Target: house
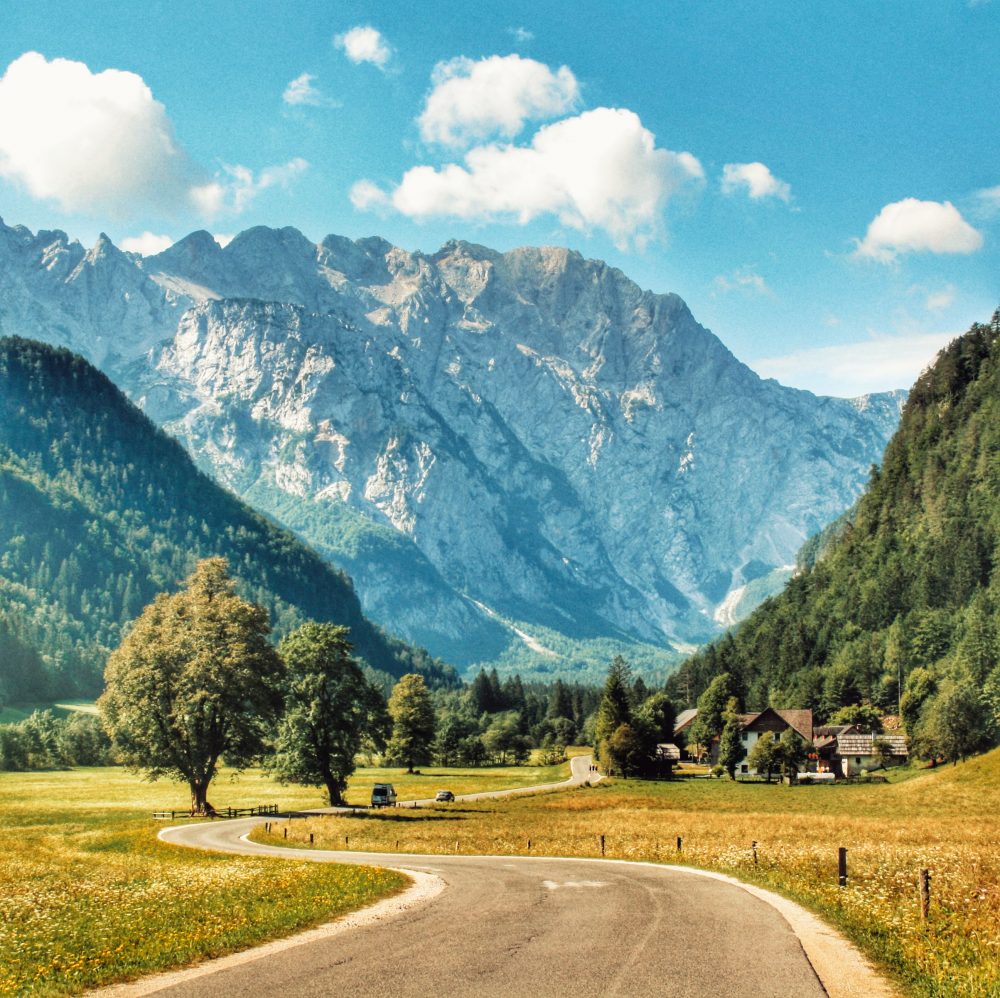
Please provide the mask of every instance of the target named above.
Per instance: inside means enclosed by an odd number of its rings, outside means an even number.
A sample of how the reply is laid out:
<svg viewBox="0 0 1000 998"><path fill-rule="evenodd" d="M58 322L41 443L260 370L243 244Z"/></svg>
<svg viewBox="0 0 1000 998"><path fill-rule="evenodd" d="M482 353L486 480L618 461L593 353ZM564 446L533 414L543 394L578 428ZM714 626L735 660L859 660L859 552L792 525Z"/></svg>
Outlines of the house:
<svg viewBox="0 0 1000 998"><path fill-rule="evenodd" d="M658 743L656 747L656 754L655 759L656 763L657 773L660 777L664 777L668 779L672 777L673 767L681 761L681 751L678 746L672 743Z"/></svg>
<svg viewBox="0 0 1000 998"><path fill-rule="evenodd" d="M747 760L749 753L760 737L769 732L778 739L785 730L792 729L811 747L813 740L813 722L812 711L808 709L778 709L770 707L756 714L741 715L740 719L743 730L741 735L744 752L742 760L737 766L737 775L756 775L756 771L750 765Z"/></svg>
<svg viewBox="0 0 1000 998"><path fill-rule="evenodd" d="M682 749L682 754L683 758L691 758L686 748L687 732L693 723L697 716L698 712L697 708L690 708L682 711L678 714L675 720L674 735L675 742L680 742Z"/></svg>
<svg viewBox="0 0 1000 998"><path fill-rule="evenodd" d="M905 764L908 757L908 749L905 736L898 734L879 734L848 732L836 737L836 747L831 759L838 774L847 777L858 775L863 770L869 771L885 766ZM885 745L885 750L880 752L879 743Z"/></svg>

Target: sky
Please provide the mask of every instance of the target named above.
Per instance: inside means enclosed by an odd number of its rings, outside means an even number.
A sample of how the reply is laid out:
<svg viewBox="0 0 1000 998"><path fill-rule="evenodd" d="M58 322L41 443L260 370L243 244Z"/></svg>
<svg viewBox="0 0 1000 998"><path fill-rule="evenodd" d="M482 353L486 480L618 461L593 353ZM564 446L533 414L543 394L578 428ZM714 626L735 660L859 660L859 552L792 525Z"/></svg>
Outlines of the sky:
<svg viewBox="0 0 1000 998"><path fill-rule="evenodd" d="M316 2L0 0L0 213L6 224L65 231L89 246L103 230L121 247L149 254L201 227L224 240L253 225L294 226L310 237L380 235L399 246L430 253L456 237L504 250L523 245L565 245L619 268L646 289L680 294L696 317L760 375L821 394L849 395L909 386L941 346L1000 305L1000 103L992 71L1000 54L1000 0L894 0L818 3L723 0L428 3Z"/></svg>

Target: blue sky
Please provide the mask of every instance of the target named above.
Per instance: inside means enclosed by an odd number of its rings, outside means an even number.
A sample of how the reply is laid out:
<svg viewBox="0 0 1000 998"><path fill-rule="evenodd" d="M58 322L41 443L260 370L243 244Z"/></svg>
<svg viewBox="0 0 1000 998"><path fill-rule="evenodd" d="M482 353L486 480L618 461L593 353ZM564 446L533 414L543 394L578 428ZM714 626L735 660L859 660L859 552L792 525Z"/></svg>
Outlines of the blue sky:
<svg viewBox="0 0 1000 998"><path fill-rule="evenodd" d="M875 3L607 2L467 4L0 1L0 214L8 224L63 229L89 244L103 229L120 245L149 246L203 227L224 237L256 224L297 226L309 237L380 235L409 249L431 251L455 237L504 249L527 244L565 244L619 267L646 288L677 292L734 353L764 375L821 393L848 394L906 386L947 338L988 317L1000 301L1000 103L991 73L1000 52L1000 0L929 0Z"/></svg>

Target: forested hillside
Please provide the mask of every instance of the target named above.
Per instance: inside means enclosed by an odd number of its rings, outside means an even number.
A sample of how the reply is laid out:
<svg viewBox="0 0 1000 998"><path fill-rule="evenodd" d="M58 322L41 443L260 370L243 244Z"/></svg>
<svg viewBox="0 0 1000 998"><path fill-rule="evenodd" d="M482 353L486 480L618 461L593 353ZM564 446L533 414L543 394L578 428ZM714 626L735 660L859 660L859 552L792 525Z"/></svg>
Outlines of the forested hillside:
<svg viewBox="0 0 1000 998"><path fill-rule="evenodd" d="M20 338L0 339L0 698L19 700L99 692L107 654L120 640L123 627L160 591L173 589L203 556L225 555L244 595L266 606L278 636L308 618L348 625L357 651L373 668L395 676L417 669L439 679L452 676L450 669L385 634L365 619L350 580L327 564L289 532L276 527L197 470L183 449L132 406L105 376L70 352Z"/></svg>
<svg viewBox="0 0 1000 998"><path fill-rule="evenodd" d="M687 661L669 683L680 702L696 696L717 673L730 672L747 707L811 707L821 720L842 706L868 700L886 712L895 712L900 701L908 733L918 736L937 711L959 705L968 726L991 723L976 704L1000 711L1000 476L1000 311L989 325L978 325L950 344L913 386L902 421L866 491L850 514L800 558L800 570L781 594L766 603L737 629Z"/></svg>

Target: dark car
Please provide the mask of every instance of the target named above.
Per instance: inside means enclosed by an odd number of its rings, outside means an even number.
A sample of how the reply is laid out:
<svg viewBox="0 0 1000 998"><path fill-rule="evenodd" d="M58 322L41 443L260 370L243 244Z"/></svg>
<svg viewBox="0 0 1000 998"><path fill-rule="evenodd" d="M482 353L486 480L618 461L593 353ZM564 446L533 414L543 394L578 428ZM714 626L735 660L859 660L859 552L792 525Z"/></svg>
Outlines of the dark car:
<svg viewBox="0 0 1000 998"><path fill-rule="evenodd" d="M455 796L453 792L446 789L436 791L435 802L452 802L455 800Z"/></svg>

